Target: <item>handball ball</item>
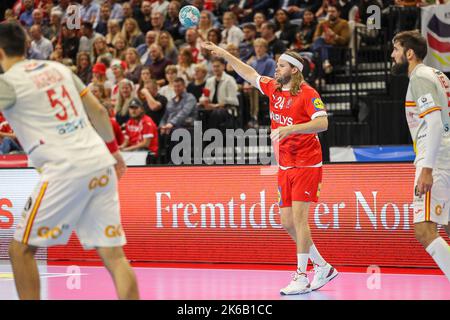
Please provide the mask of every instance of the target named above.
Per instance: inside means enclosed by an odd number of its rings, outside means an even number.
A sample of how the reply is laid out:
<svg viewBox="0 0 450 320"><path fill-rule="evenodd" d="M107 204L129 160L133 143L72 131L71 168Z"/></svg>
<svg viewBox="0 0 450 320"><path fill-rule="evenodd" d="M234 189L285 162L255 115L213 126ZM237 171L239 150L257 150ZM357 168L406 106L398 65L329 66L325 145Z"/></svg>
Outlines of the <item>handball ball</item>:
<svg viewBox="0 0 450 320"><path fill-rule="evenodd" d="M195 7L191 5L187 5L187 6L182 7L179 13L179 19L182 25L187 28L193 27L198 25L200 18L200 14L199 10Z"/></svg>

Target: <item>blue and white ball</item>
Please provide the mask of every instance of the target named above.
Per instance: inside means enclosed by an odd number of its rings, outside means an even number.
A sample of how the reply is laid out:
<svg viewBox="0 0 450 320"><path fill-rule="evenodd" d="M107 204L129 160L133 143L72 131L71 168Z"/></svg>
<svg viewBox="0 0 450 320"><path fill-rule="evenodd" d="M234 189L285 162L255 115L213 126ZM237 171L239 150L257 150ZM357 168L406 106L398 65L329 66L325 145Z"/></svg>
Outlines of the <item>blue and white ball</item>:
<svg viewBox="0 0 450 320"><path fill-rule="evenodd" d="M200 18L200 14L199 10L195 7L191 5L187 5L182 8L181 9L179 13L179 19L181 23L184 27L189 28L197 26L199 22Z"/></svg>

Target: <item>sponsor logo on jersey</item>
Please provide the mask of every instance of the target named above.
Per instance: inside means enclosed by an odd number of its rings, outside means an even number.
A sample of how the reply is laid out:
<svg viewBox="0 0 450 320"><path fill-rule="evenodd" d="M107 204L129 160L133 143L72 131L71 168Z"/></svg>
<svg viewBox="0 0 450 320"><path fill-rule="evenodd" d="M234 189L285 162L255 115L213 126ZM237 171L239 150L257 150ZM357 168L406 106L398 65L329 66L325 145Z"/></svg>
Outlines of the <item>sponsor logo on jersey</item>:
<svg viewBox="0 0 450 320"><path fill-rule="evenodd" d="M435 106L435 103L431 94L427 94L420 97L419 98L419 108L421 113L427 110L427 109Z"/></svg>
<svg viewBox="0 0 450 320"><path fill-rule="evenodd" d="M290 108L292 106L293 100L292 98L289 98L286 105L286 108Z"/></svg>
<svg viewBox="0 0 450 320"><path fill-rule="evenodd" d="M25 212L29 211L32 205L33 201L34 200L30 197L29 197L25 205L24 210Z"/></svg>
<svg viewBox="0 0 450 320"><path fill-rule="evenodd" d="M57 126L56 129L60 135L63 135L71 133L79 129L83 129L87 126L86 122L84 118L79 118L75 120L68 122L65 123Z"/></svg>
<svg viewBox="0 0 450 320"><path fill-rule="evenodd" d="M293 125L293 118L286 116L281 115L273 112L270 112L270 116L271 120L275 122L284 126L286 126Z"/></svg>
<svg viewBox="0 0 450 320"><path fill-rule="evenodd" d="M313 97L312 102L316 111L320 111L325 109L325 108L324 104L320 98L314 98Z"/></svg>
<svg viewBox="0 0 450 320"><path fill-rule="evenodd" d="M442 206L438 204L437 206L436 204L435 211L436 215L438 215L438 216L442 214Z"/></svg>

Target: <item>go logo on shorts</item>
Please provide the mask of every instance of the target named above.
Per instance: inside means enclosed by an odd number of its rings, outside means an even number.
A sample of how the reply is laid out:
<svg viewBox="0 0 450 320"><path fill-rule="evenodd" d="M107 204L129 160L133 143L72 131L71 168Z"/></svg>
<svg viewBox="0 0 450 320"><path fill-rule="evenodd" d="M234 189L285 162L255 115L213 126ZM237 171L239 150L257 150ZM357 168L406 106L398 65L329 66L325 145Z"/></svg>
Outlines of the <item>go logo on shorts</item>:
<svg viewBox="0 0 450 320"><path fill-rule="evenodd" d="M123 231L121 225L110 225L105 228L105 233L106 237L111 238L118 237L122 236Z"/></svg>
<svg viewBox="0 0 450 320"><path fill-rule="evenodd" d="M57 227L55 227L51 229L48 227L43 227L39 228L37 233L38 235L38 237L47 239L52 238L52 239L56 239L61 236L63 232L61 228Z"/></svg>
<svg viewBox="0 0 450 320"><path fill-rule="evenodd" d="M89 184L89 190L92 190L98 187L103 187L107 186L109 182L109 177L106 175L104 175L99 178L96 177L91 180Z"/></svg>
<svg viewBox="0 0 450 320"><path fill-rule="evenodd" d="M441 215L443 210L442 206L438 204L435 208L435 211L436 215L440 216Z"/></svg>

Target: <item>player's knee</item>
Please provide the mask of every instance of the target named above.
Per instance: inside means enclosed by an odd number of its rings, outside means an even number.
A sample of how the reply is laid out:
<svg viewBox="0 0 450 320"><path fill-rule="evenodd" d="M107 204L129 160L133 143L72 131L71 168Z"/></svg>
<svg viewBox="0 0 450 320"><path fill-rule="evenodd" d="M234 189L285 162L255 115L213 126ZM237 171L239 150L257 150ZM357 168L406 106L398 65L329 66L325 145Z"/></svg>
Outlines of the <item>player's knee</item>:
<svg viewBox="0 0 450 320"><path fill-rule="evenodd" d="M437 236L436 232L431 229L428 225L421 223L417 224L415 224L414 229L416 239L426 248L436 237Z"/></svg>
<svg viewBox="0 0 450 320"><path fill-rule="evenodd" d="M113 271L122 263L126 260L125 256L121 247L115 247L113 248L102 248L97 250L105 266L108 270L112 272Z"/></svg>
<svg viewBox="0 0 450 320"><path fill-rule="evenodd" d="M293 220L288 218L284 218L282 215L281 219L281 223L284 229L288 231L295 230L295 226Z"/></svg>

